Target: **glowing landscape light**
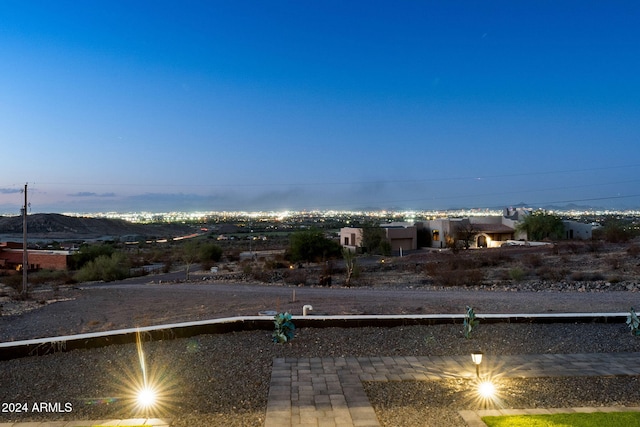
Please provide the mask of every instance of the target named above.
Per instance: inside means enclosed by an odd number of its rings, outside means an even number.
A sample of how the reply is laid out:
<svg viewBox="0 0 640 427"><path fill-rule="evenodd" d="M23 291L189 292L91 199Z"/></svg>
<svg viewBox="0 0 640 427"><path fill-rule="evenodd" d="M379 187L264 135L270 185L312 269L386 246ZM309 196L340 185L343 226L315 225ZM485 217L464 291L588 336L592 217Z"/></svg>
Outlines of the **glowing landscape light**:
<svg viewBox="0 0 640 427"><path fill-rule="evenodd" d="M142 342L139 329L136 334L136 343L138 356L142 375L142 387L138 391L136 397L138 405L144 409L148 409L155 405L156 401L156 393L148 383L146 367L144 354L142 346Z"/></svg>
<svg viewBox="0 0 640 427"><path fill-rule="evenodd" d="M490 381L483 381L478 384L478 393L480 397L487 400L493 398L496 392L496 388L494 384Z"/></svg>
<svg viewBox="0 0 640 427"><path fill-rule="evenodd" d="M137 401L138 405L142 408L148 408L153 406L156 402L156 392L151 388L147 386L139 390L137 396Z"/></svg>
<svg viewBox="0 0 640 427"><path fill-rule="evenodd" d="M137 328L134 339L137 345L133 348L129 347L120 352L117 357L110 361L106 370L109 381L105 382L106 386L110 389L108 396L114 396L89 401L90 405L119 403L122 407L117 410L131 414L135 418L144 418L170 416L176 409L176 402L184 383L181 377L175 374L173 367L162 352L154 343L150 343L148 349L146 341L152 339L152 335L147 333L143 330ZM197 340L192 340L185 344L185 352L192 353L199 351Z"/></svg>

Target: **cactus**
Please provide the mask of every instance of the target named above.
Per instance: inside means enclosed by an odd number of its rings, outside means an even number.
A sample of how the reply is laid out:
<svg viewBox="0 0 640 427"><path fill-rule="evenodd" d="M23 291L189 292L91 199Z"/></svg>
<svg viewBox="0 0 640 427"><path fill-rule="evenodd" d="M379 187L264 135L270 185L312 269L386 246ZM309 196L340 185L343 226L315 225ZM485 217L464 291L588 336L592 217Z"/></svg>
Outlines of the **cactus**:
<svg viewBox="0 0 640 427"><path fill-rule="evenodd" d="M629 315L627 317L626 323L630 329L633 336L640 336L640 320L637 315L633 307L631 307Z"/></svg>
<svg viewBox="0 0 640 427"><path fill-rule="evenodd" d="M476 319L474 311L472 307L466 305L466 312L463 324L463 329L464 337L468 339L470 338L473 331L479 324L479 320Z"/></svg>

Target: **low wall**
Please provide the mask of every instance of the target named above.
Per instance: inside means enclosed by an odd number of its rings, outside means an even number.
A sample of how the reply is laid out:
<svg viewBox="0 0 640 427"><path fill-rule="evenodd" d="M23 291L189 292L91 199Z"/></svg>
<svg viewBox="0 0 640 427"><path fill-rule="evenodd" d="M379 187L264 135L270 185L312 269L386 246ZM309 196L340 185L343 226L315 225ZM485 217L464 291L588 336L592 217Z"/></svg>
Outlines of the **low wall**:
<svg viewBox="0 0 640 427"><path fill-rule="evenodd" d="M269 316L246 316L170 324L92 333L35 339L0 343L0 361L23 357L34 356L77 349L101 347L116 344L135 343L139 333L145 341L183 338L206 334L218 334L238 331L267 330L274 330L273 318ZM296 328L315 328L338 327L342 328L383 327L448 324L463 324L465 314L440 315L365 315L343 316L292 316ZM560 313L558 314L476 314L476 318L483 323L625 323L629 313Z"/></svg>

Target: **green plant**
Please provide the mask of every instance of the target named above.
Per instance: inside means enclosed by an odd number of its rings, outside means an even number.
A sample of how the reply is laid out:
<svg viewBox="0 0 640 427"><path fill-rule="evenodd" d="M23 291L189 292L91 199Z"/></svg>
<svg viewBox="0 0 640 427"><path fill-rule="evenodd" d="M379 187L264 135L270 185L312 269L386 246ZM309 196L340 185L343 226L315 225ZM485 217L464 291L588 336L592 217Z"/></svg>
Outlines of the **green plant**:
<svg viewBox="0 0 640 427"><path fill-rule="evenodd" d="M547 239L552 240L557 240L562 238L564 234L564 225L561 218L559 216L543 211L536 211L524 217L524 219L516 227L517 232L526 232L528 240L539 241Z"/></svg>
<svg viewBox="0 0 640 427"><path fill-rule="evenodd" d="M435 345L436 343L436 339L433 334L431 334L424 338L424 345L427 346Z"/></svg>
<svg viewBox="0 0 640 427"><path fill-rule="evenodd" d="M463 324L463 329L464 337L468 339L471 338L471 335L474 329L476 329L479 324L479 320L476 318L475 313L472 307L466 305L466 312Z"/></svg>
<svg viewBox="0 0 640 427"><path fill-rule="evenodd" d="M122 280L129 277L129 267L125 254L118 252L114 252L111 256L102 255L93 260L86 263L76 274L74 279L80 282L95 281L101 280L106 281Z"/></svg>
<svg viewBox="0 0 640 427"><path fill-rule="evenodd" d="M337 258L341 256L341 247L338 242L326 237L324 231L314 229L295 232L291 235L288 252L288 259L292 262L316 262L333 258Z"/></svg>
<svg viewBox="0 0 640 427"><path fill-rule="evenodd" d="M278 313L274 318L274 323L275 329L272 335L273 341L276 343L284 343L290 341L294 338L295 330L295 326L292 321L292 317L290 313L287 312L283 313Z"/></svg>
<svg viewBox="0 0 640 427"><path fill-rule="evenodd" d="M640 320L637 315L633 307L631 307L629 315L627 317L626 323L630 329L633 336L640 336Z"/></svg>
<svg viewBox="0 0 640 427"><path fill-rule="evenodd" d="M523 280L526 275L526 271L523 269L519 267L514 267L509 270L509 277L513 280L518 282Z"/></svg>

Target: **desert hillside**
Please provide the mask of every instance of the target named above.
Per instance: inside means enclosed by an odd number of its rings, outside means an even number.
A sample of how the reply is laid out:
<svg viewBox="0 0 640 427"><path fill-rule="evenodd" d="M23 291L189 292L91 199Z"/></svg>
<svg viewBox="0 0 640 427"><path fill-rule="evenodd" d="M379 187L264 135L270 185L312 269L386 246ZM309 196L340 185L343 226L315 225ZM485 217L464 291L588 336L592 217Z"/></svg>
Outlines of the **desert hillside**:
<svg viewBox="0 0 640 427"><path fill-rule="evenodd" d="M100 236L125 236L129 235L150 236L165 236L178 235L190 231L191 227L184 224L135 224L122 220L116 219L81 217L75 217L52 213L44 214L40 213L27 216L27 229L30 236L37 237L69 238L82 237L86 238ZM0 217L0 234L6 235L19 234L23 232L21 216L11 216L9 217Z"/></svg>

